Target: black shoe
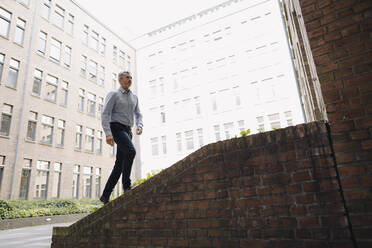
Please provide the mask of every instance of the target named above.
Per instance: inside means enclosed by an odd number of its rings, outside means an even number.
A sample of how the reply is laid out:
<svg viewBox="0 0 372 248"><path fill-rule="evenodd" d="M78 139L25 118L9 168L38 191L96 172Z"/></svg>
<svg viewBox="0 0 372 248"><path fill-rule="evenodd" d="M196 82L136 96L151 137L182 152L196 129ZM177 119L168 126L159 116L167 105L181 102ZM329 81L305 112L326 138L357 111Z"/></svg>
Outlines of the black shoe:
<svg viewBox="0 0 372 248"><path fill-rule="evenodd" d="M125 188L124 187L124 192L131 190L133 188L130 186Z"/></svg>
<svg viewBox="0 0 372 248"><path fill-rule="evenodd" d="M105 204L107 204L109 202L109 198L106 197L102 195L99 200Z"/></svg>

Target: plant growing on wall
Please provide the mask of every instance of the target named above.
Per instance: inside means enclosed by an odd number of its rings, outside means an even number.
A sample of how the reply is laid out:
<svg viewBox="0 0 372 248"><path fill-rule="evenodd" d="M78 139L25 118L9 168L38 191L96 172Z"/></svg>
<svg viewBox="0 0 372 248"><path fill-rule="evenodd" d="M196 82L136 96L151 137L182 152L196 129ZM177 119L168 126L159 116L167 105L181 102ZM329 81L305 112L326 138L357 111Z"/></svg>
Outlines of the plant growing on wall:
<svg viewBox="0 0 372 248"><path fill-rule="evenodd" d="M250 134L251 130L248 128L245 132L244 130L240 132L241 136L244 137Z"/></svg>

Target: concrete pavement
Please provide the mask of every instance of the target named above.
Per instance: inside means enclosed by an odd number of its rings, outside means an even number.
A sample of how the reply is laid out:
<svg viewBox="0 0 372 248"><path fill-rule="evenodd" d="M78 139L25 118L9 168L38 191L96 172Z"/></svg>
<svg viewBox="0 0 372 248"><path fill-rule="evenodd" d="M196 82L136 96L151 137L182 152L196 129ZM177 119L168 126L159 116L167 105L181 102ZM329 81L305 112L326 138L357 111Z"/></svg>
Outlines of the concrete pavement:
<svg viewBox="0 0 372 248"><path fill-rule="evenodd" d="M51 244L52 232L53 226L68 226L73 223L56 223L58 224L47 225L28 227L23 228L0 231L0 248L50 248Z"/></svg>

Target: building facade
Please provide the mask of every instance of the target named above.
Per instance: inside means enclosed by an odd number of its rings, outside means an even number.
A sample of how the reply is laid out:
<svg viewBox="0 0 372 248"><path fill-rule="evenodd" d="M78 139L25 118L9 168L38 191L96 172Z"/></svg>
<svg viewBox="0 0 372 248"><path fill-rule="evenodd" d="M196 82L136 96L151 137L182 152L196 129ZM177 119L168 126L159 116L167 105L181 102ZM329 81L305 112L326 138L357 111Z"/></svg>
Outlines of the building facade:
<svg viewBox="0 0 372 248"><path fill-rule="evenodd" d="M142 167L143 174L156 170L166 168L202 146L209 143L240 136L240 132L249 129L253 133L271 130L305 122L306 116L301 100L300 89L297 82L289 44L279 0L230 0L149 33L139 38L133 43L137 50L138 78L138 92L141 96L144 116L144 120L147 124L146 131L140 139Z"/></svg>
<svg viewBox="0 0 372 248"><path fill-rule="evenodd" d="M112 147L106 144L101 124L100 115L108 91L118 89L117 74L123 70L130 70L135 77L135 49L72 0L3 0L0 4L0 110L1 114L0 135L0 199L98 198L115 162L116 146ZM139 179L140 168L134 164L132 171L132 180ZM119 194L121 190L120 180L114 194ZM136 93L136 81L132 89Z"/></svg>

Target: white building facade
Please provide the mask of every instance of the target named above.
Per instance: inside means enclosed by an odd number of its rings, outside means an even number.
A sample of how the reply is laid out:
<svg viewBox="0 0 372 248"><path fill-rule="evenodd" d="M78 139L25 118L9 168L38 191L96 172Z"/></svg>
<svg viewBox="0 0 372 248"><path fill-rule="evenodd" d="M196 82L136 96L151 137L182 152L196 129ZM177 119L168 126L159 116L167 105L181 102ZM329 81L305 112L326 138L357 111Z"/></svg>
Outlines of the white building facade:
<svg viewBox="0 0 372 248"><path fill-rule="evenodd" d="M137 50L137 62L138 88L145 125L143 134L140 138L140 149L142 177L149 172L166 168L202 146L209 143L240 136L240 132L249 128L252 133L271 130L305 122L305 118L301 102L290 50L278 0L231 0L151 32L135 41L134 45Z"/></svg>
<svg viewBox="0 0 372 248"><path fill-rule="evenodd" d="M135 75L135 49L72 0L1 0L0 5L0 178L0 199L8 199L99 198L101 193L114 164L117 146L112 147L106 144L100 119L105 97L109 91L120 88L116 77L120 71L129 70ZM140 168L134 164L132 171L132 181L139 179ZM114 195L119 195L121 190L121 181L119 181ZM136 90L134 81L133 92Z"/></svg>

